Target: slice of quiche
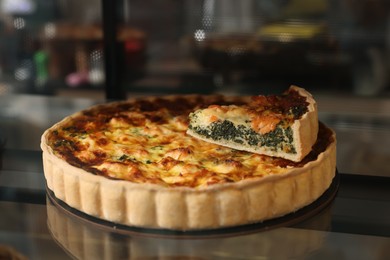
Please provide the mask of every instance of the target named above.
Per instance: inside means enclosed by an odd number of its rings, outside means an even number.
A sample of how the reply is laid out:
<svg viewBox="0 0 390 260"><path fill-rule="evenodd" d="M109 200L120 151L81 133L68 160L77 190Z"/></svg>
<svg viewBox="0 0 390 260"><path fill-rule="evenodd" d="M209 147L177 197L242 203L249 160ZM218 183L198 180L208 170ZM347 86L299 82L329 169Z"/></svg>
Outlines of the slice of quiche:
<svg viewBox="0 0 390 260"><path fill-rule="evenodd" d="M305 90L296 86L291 86L286 92L280 95L256 96L252 97L250 102L245 105L212 105L206 108L197 110L189 114L189 125L187 133L192 136L203 140L209 142L236 149L277 157L284 158L293 161L301 161L311 150L313 145L316 141L318 132L318 118L317 105L311 94Z"/></svg>

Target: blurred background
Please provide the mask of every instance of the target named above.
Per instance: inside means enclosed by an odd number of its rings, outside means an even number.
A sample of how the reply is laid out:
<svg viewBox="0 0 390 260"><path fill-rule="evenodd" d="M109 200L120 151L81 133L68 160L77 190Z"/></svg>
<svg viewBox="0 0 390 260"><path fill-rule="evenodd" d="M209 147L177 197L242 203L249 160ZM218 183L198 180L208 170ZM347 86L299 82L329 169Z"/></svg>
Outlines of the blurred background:
<svg viewBox="0 0 390 260"><path fill-rule="evenodd" d="M338 138L338 167L341 172L390 176L390 45L390 1L383 0L132 0L0 0L0 123L7 149L39 150L40 135L50 125L65 116L95 103L107 100L107 88L119 99L143 95L183 94L188 93L242 95L280 93L293 83L312 92L318 102L320 119L336 131ZM107 27L113 36L107 39ZM105 49L109 43L112 49Z"/></svg>
<svg viewBox="0 0 390 260"><path fill-rule="evenodd" d="M390 1L384 0L217 0L118 0L117 13L118 73L121 84L127 91L145 93L212 92L252 93L279 92L293 83L314 91L363 96L389 96L390 48ZM51 95L99 95L105 83L102 18L102 0L0 0L0 93L25 93Z"/></svg>

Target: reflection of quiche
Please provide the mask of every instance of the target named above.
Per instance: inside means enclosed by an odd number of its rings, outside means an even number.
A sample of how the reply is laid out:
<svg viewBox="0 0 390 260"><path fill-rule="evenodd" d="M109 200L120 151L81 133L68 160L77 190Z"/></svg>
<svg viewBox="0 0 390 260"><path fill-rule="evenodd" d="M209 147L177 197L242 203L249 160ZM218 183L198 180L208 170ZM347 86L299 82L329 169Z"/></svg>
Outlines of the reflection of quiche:
<svg viewBox="0 0 390 260"><path fill-rule="evenodd" d="M216 232L199 232L193 236L185 234L180 237L186 239L177 239L183 233L177 232L157 232L147 235L138 233L131 230L98 228L94 224L69 214L65 214L62 207L48 199L46 204L47 212L47 223L50 232L55 241L75 259L101 259L103 255L105 259L143 259L147 260L158 259L186 259L190 260L213 259L257 259L261 256L266 259L301 259L319 249L323 244L328 233L319 230L328 231L331 223L331 207L328 207L315 217L315 228L302 229L296 228L284 228L268 230L267 234L259 232L253 233L252 229L247 232L240 231L237 237L238 232L231 232L232 236L220 235ZM283 250L279 249L283 244Z"/></svg>
<svg viewBox="0 0 390 260"><path fill-rule="evenodd" d="M246 105L252 99L244 97L203 96L193 95L147 98L112 103L96 106L68 117L47 130L42 137L44 170L48 188L53 191L56 197L82 212L110 221L132 226L186 230L219 228L258 222L292 212L316 200L329 186L335 173L336 140L333 132L322 124L319 128L317 141L308 155L299 162L237 150L203 141L185 134L188 128L188 115L193 111L213 105Z"/></svg>
<svg viewBox="0 0 390 260"><path fill-rule="evenodd" d="M203 140L241 150L280 157L295 161L300 161L311 151L312 145L316 142L318 131L318 120L316 103L310 94L303 89L293 86L288 91L282 95L262 96L257 96L247 105L232 105L228 106L212 105L207 108L198 110L190 114L190 121L187 133Z"/></svg>

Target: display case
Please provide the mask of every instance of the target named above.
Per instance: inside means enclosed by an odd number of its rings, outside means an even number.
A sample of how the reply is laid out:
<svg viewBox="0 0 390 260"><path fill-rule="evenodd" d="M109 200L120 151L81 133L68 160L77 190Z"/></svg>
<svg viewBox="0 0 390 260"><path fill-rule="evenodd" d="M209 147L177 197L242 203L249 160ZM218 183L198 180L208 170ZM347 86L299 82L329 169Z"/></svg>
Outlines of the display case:
<svg viewBox="0 0 390 260"><path fill-rule="evenodd" d="M77 1L73 0L0 0L0 258L14 256L20 259L387 259L390 254L390 163L390 94L389 90L390 40L390 4L384 0L367 1L299 0L280 1L268 0L153 0L149 1L133 0L114 1L94 0ZM97 104L141 97L194 94L239 96L280 93L293 84L309 90L317 101L320 121L334 130L337 137L337 176L327 194L305 209L272 221L226 229L201 232L181 232L127 227L101 221L82 214L56 199L47 187L43 172L40 138L45 129L71 114Z"/></svg>
<svg viewBox="0 0 390 260"><path fill-rule="evenodd" d="M36 93L53 95L74 93L78 95L97 92L104 89L106 74L111 81L111 74L115 74L115 87L123 88L123 92L157 93L200 92L212 92L229 91L242 94L249 93L276 92L293 83L316 91L346 93L354 95L375 96L388 92L389 72L388 5L387 1L344 1L318 0L310 2L295 0L289 1L247 0L238 2L226 0L218 1L209 0L197 1L152 1L146 4L141 1L115 1L102 8L105 1L89 0L81 4L75 1L3 0L1 7L2 16L0 33L2 38L0 67L2 72L3 92ZM115 60L113 64L103 64Z"/></svg>

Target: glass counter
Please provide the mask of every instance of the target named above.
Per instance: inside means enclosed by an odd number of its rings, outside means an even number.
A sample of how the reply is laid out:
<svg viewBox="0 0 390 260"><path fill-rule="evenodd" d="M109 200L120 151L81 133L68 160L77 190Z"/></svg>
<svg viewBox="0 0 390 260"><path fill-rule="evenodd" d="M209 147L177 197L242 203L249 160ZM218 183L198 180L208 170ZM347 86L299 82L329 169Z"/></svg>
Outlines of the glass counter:
<svg viewBox="0 0 390 260"><path fill-rule="evenodd" d="M390 204L389 133L389 101L385 99L361 99L332 98L322 95L317 96L321 120L336 131L338 138L338 189L328 204L317 213L292 222L279 225L259 228L255 225L223 232L193 234L165 232L155 232L133 229L122 232L114 227L108 228L69 212L52 200L46 188L39 145L40 137L44 130L67 115L92 105L104 102L100 99L49 97L30 95L0 95L0 138L2 146L0 160L0 255L7 253L18 254L29 259L295 259L387 259L390 254Z"/></svg>

